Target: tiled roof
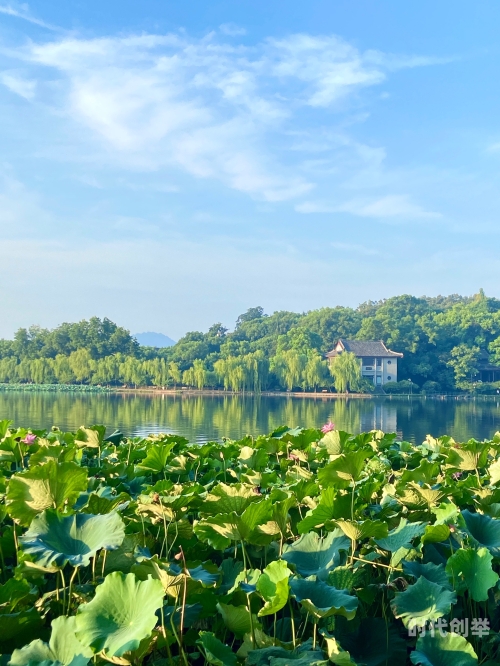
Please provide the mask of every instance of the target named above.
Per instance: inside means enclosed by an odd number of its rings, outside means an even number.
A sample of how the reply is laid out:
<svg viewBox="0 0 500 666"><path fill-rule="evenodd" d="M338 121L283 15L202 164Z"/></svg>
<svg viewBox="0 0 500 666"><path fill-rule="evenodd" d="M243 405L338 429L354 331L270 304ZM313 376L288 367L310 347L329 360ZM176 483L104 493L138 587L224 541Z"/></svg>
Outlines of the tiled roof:
<svg viewBox="0 0 500 666"><path fill-rule="evenodd" d="M403 357L403 353L398 353L388 349L382 341L367 341L349 340L340 338L339 342L345 351L354 353L358 357ZM337 351L335 349L327 354L327 357L333 357L337 355Z"/></svg>

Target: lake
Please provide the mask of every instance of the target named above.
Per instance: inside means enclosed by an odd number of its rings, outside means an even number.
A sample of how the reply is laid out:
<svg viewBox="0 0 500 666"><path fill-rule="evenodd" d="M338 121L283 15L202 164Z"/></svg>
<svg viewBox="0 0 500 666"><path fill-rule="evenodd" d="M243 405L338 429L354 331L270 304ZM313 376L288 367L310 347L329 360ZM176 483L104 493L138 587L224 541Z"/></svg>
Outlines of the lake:
<svg viewBox="0 0 500 666"><path fill-rule="evenodd" d="M229 437L234 439L249 434L255 435L269 432L281 425L312 427L319 427L331 419L338 428L354 433L375 429L398 433L400 437L413 442L422 442L428 433L436 437L447 433L460 442L473 437L479 439L490 438L500 427L500 400L496 398L453 399L414 397L382 397L370 399L346 399L234 396L201 396L125 394L86 394L2 392L0 396L0 419L7 418L13 420L15 425L37 428L48 428L55 424L63 430L76 430L80 425L105 424L110 430L119 429L127 435L142 435L159 432L169 432L183 435L191 441L201 442Z"/></svg>

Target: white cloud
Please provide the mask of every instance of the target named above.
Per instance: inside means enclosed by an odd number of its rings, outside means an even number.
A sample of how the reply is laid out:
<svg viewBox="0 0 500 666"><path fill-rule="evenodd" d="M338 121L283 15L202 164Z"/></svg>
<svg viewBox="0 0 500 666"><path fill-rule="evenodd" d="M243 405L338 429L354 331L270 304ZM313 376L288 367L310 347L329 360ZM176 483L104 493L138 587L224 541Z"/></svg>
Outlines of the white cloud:
<svg viewBox="0 0 500 666"><path fill-rule="evenodd" d="M59 28L35 17L29 12L29 8L27 4L21 4L16 7L9 5L0 5L0 14L6 15L21 19L38 26L53 31L59 31Z"/></svg>
<svg viewBox="0 0 500 666"><path fill-rule="evenodd" d="M421 218L438 218L442 216L438 213L424 210L421 206L412 202L408 196L404 195L388 195L372 201L368 202L353 201L340 206L340 210L364 217L375 217L379 218L392 217Z"/></svg>
<svg viewBox="0 0 500 666"><path fill-rule="evenodd" d="M0 82L10 90L16 94L30 101L35 97L36 81L25 79L12 72L3 71L5 72L0 72Z"/></svg>
<svg viewBox="0 0 500 666"><path fill-rule="evenodd" d="M233 23L224 23L219 26L219 29L223 34L231 36L241 36L246 34L246 29L239 26Z"/></svg>
<svg viewBox="0 0 500 666"><path fill-rule="evenodd" d="M368 247L363 245L349 243L339 242L332 242L331 245L334 248L343 252L352 253L367 256L372 256L380 254L380 253L377 249Z"/></svg>
<svg viewBox="0 0 500 666"><path fill-rule="evenodd" d="M91 137L102 150L106 160L114 160L121 167L145 170L180 169L196 177L216 180L228 187L267 201L281 201L300 197L314 188L315 181L306 177L307 166L291 162L282 150L290 143L288 136L304 106L326 107L347 99L362 88L379 84L396 65L384 63L383 53L363 52L336 36L295 35L279 40L271 39L252 47L225 43L221 37L212 33L201 39L192 39L181 34L154 35L148 34L92 39L68 37L48 42L33 42L17 50L17 57L33 65L39 78L38 95L60 115L86 129L85 138L87 151ZM49 68L50 83L45 84L39 68ZM356 147L346 145L345 149L356 151Z"/></svg>
<svg viewBox="0 0 500 666"><path fill-rule="evenodd" d="M385 218L404 218L415 219L422 218L433 219L440 218L442 214L435 212L427 211L417 204L413 203L409 197L405 195L388 195L372 200L354 200L338 205L331 205L326 203L309 201L297 205L295 208L299 213L341 213L343 212L362 217Z"/></svg>

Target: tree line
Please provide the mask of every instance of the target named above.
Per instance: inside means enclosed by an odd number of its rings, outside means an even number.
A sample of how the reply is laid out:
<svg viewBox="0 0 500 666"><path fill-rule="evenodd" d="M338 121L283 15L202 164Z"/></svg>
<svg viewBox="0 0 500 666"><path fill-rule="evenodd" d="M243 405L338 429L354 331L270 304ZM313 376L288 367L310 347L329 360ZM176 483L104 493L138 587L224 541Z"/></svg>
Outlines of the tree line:
<svg viewBox="0 0 500 666"><path fill-rule="evenodd" d="M477 389L481 369L487 366L500 368L500 300L486 295L481 291L473 296L417 297L405 295L375 302L369 301L354 308L340 306L323 308L303 313L281 311L268 315L259 307L251 308L238 317L234 330L230 331L220 323L213 324L206 332L190 331L171 348L159 349L140 346L127 330L106 319L93 318L76 323L66 323L52 330L35 326L19 329L12 340L0 340L0 382L17 382L146 386L188 386L198 388L221 388L234 391L291 390L368 390L370 385L360 377L352 360L346 355L330 368L324 357L340 337L361 340L383 340L388 347L405 355L398 365L399 383L391 390L402 390L409 386L429 392L444 392ZM482 389L494 389L497 383Z"/></svg>

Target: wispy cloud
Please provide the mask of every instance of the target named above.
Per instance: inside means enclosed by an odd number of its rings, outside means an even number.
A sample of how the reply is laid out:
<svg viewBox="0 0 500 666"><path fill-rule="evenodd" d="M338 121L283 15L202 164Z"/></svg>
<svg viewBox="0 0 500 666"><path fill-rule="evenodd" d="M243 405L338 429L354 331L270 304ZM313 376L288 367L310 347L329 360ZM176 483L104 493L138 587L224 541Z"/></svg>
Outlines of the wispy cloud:
<svg viewBox="0 0 500 666"><path fill-rule="evenodd" d="M0 72L0 82L10 90L16 94L30 101L35 97L36 81L25 79L13 72L3 71L5 72Z"/></svg>
<svg viewBox="0 0 500 666"><path fill-rule="evenodd" d="M220 31L225 35L234 36L242 36L246 34L246 29L234 23L224 23L219 26Z"/></svg>
<svg viewBox="0 0 500 666"><path fill-rule="evenodd" d="M0 14L11 16L28 22L51 31L61 31L58 27L48 23L32 15L27 4L22 4L14 6L9 4L10 5L0 5Z"/></svg>
<svg viewBox="0 0 500 666"><path fill-rule="evenodd" d="M436 219L441 217L440 213L425 210L417 204L413 203L407 195L387 195L377 199L367 200L354 200L338 205L332 205L324 203L310 201L299 204L295 207L297 212L309 214L310 213L348 213L358 216L385 219L383 218L430 219Z"/></svg>
<svg viewBox="0 0 500 666"><path fill-rule="evenodd" d="M368 247L363 245L349 243L337 242L332 242L331 245L334 248L343 252L350 253L367 256L372 256L380 254L380 253L377 249Z"/></svg>
<svg viewBox="0 0 500 666"><path fill-rule="evenodd" d="M396 65L385 61L383 53L361 51L337 36L318 37L301 34L278 40L270 39L251 47L235 44L212 33L201 39L193 39L181 34L154 35L148 34L93 39L65 38L21 46L14 55L36 70L44 104L53 106L58 115L65 115L68 123L77 123L86 130L87 147L92 139L105 150L105 159L114 159L122 167L147 170L164 168L179 169L198 178L213 179L230 188L267 201L283 201L302 197L315 187L316 183L305 163L290 162L288 155L290 133L307 107L335 107L340 99L344 104L361 89L380 84ZM45 85L39 68L49 71L50 84ZM402 59L398 67L417 66L415 62ZM235 35L236 28L226 27L220 31ZM31 89L24 87L25 96L31 95ZM17 83L18 95L24 89Z"/></svg>

